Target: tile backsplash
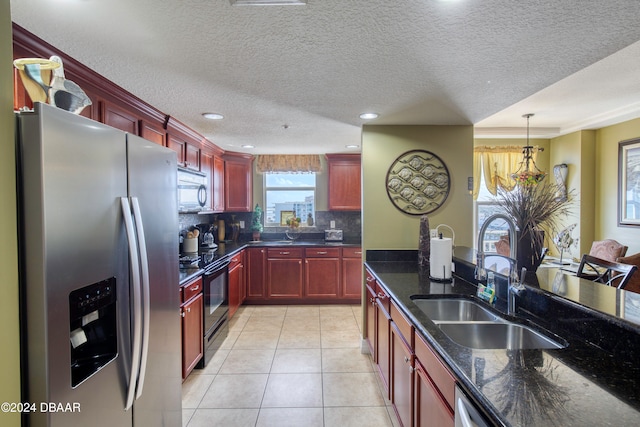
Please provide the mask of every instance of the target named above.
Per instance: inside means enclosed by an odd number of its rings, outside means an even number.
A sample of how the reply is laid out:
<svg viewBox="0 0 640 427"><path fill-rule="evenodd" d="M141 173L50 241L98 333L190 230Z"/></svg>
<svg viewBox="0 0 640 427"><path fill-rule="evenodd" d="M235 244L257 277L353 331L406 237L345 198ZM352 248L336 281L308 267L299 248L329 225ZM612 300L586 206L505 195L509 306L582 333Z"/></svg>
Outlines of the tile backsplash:
<svg viewBox="0 0 640 427"><path fill-rule="evenodd" d="M361 215L360 211L350 211L346 212L334 211L316 211L314 225L310 227L299 227L302 234L301 238L314 239L324 239L324 230L330 229L330 222L335 220L335 228L343 230L345 240L352 241L359 241L361 238ZM231 235L231 229L232 219L245 222L245 228L240 230L240 241L251 240L252 233L249 229L252 217L252 212L242 212L240 213L202 214L179 214L179 232L186 230L190 227L201 224L210 224L222 219L225 221L227 240ZM285 238L284 233L287 227L265 227L261 237L265 240L277 240Z"/></svg>

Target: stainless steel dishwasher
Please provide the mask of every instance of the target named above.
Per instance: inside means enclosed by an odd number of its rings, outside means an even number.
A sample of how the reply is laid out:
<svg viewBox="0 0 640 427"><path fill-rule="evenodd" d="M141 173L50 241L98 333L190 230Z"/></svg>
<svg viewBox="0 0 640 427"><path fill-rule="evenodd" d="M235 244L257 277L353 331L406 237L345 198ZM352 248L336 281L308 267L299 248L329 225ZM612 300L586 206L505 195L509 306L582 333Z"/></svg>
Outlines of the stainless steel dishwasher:
<svg viewBox="0 0 640 427"><path fill-rule="evenodd" d="M461 389L456 386L455 391L455 427L490 427L490 425L484 418L474 404L469 400Z"/></svg>

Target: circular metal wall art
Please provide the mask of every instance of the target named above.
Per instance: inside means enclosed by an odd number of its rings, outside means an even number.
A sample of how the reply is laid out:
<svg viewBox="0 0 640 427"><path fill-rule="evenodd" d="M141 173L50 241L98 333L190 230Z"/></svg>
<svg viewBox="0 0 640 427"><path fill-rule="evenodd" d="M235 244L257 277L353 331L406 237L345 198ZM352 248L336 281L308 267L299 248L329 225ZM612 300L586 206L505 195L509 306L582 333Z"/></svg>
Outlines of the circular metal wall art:
<svg viewBox="0 0 640 427"><path fill-rule="evenodd" d="M450 177L448 169L442 160L436 155L428 151L420 150L412 150L401 155L394 161L387 173L386 182L387 193L392 203L401 211L413 215L420 215L433 212L441 206L448 196L450 188Z"/></svg>

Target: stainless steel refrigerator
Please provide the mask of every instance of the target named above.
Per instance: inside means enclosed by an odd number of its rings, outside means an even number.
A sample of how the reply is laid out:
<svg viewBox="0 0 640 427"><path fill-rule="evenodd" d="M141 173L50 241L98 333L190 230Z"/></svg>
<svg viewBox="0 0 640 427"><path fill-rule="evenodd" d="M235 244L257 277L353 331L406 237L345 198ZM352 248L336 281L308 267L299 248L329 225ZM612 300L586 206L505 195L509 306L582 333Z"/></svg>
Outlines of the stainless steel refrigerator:
<svg viewBox="0 0 640 427"><path fill-rule="evenodd" d="M181 425L181 347L178 276L178 225L176 156L174 152L138 137L39 102L32 111L17 114L20 215L20 250L23 401L32 404L26 421L32 426L125 426L148 427Z"/></svg>

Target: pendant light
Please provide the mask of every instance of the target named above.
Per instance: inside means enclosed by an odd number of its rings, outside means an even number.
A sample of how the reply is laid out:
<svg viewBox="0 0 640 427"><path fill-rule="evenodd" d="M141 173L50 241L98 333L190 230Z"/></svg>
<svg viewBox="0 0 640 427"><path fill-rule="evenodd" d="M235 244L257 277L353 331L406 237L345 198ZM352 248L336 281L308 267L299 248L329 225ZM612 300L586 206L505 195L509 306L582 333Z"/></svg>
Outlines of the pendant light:
<svg viewBox="0 0 640 427"><path fill-rule="evenodd" d="M537 167L533 158L534 153L540 152L544 150L544 148L531 146L529 140L529 119L535 114L529 113L522 116L522 117L527 119L527 137L526 144L523 148L523 158L518 169L515 173L511 174L512 179L514 179L518 185L526 186L537 185L545 178L546 174Z"/></svg>

